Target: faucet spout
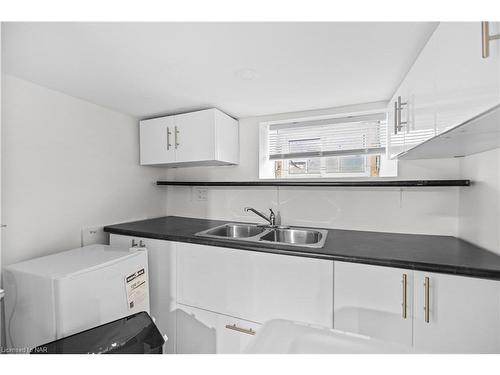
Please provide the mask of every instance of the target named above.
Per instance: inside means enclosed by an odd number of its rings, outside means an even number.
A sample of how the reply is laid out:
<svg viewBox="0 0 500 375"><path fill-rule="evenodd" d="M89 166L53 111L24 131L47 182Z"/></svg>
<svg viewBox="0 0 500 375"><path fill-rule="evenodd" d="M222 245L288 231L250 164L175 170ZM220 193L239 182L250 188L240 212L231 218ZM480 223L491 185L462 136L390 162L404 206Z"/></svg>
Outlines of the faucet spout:
<svg viewBox="0 0 500 375"><path fill-rule="evenodd" d="M244 210L246 212L250 211L254 213L262 218L268 222L271 226L275 226L276 224L276 216L274 213L272 209L270 209L270 213L271 211L269 218L255 209L251 207L245 207Z"/></svg>

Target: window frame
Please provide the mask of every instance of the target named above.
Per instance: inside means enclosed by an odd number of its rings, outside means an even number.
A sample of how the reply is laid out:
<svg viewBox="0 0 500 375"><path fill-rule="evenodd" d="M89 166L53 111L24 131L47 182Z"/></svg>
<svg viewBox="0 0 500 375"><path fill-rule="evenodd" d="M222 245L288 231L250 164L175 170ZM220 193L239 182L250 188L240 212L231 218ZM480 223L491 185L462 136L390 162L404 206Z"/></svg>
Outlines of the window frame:
<svg viewBox="0 0 500 375"><path fill-rule="evenodd" d="M397 177L397 160L390 159L389 150L389 141L390 133L389 129L387 111L385 106L381 106L373 109L364 110L344 111L338 110L329 114L305 116L294 118L284 118L272 121L264 121L259 123L259 179L264 180L286 180L309 179L317 180L355 178L374 179L384 177ZM338 119L355 116L371 115L382 114L386 115L386 124L387 128L386 135L386 146L385 153L380 155L386 164L385 175L371 176L370 167L367 165L367 171L363 173L321 173L321 167L319 174L290 174L284 170L282 177L275 177L275 160L270 160L268 155L269 145L269 129L270 125L285 124L292 122L303 122L319 120ZM321 165L325 163L324 157L321 157ZM290 159L284 159L282 164L284 164ZM367 158L371 154L366 154Z"/></svg>

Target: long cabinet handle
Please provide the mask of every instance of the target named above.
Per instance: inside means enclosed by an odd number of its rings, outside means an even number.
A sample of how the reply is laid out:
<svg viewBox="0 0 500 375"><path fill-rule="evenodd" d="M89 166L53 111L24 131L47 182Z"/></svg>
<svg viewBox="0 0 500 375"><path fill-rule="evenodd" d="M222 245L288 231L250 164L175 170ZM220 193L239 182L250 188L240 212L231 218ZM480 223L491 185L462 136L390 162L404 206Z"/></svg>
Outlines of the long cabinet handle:
<svg viewBox="0 0 500 375"><path fill-rule="evenodd" d="M401 131L403 125L407 125L408 121L406 121L402 122L401 117L402 119L402 110L403 106L407 106L408 102L403 102L401 96L398 96L397 104L398 110L398 130Z"/></svg>
<svg viewBox="0 0 500 375"><path fill-rule="evenodd" d="M489 56L489 22L481 22L481 29L482 33L481 37L482 43L482 58L488 58Z"/></svg>
<svg viewBox="0 0 500 375"><path fill-rule="evenodd" d="M396 104L396 109L397 107L396 113L397 125L398 131L400 131L402 130L401 123L401 96L398 96Z"/></svg>
<svg viewBox="0 0 500 375"><path fill-rule="evenodd" d="M174 136L175 144L175 149L177 149L180 144L179 145L178 138L179 131L176 125L174 128L175 138Z"/></svg>
<svg viewBox="0 0 500 375"><path fill-rule="evenodd" d="M408 122L409 121L404 121L404 123L401 119L402 117L401 115L403 106L407 106L408 102L403 102L401 96L398 96L397 100L394 103L394 133L397 134L399 130L400 131L402 130L402 126L407 124Z"/></svg>
<svg viewBox="0 0 500 375"><path fill-rule="evenodd" d="M482 57L484 58L488 58L490 54L490 50L489 45L490 41L498 39L500 39L500 34L492 35L489 34L489 22L481 22L481 29L482 33L481 37L482 43Z"/></svg>
<svg viewBox="0 0 500 375"><path fill-rule="evenodd" d="M429 294L430 284L429 277L425 277L424 280L424 318L426 323L429 323L430 319L430 292Z"/></svg>
<svg viewBox="0 0 500 375"><path fill-rule="evenodd" d="M235 324L231 325L226 325L225 328L228 329L243 333L250 335L255 335L256 333L257 332L252 329L253 328L247 329L239 327Z"/></svg>
<svg viewBox="0 0 500 375"><path fill-rule="evenodd" d="M394 103L394 134L397 135L398 131L398 103L396 100Z"/></svg>
<svg viewBox="0 0 500 375"><path fill-rule="evenodd" d="M402 303L402 317L403 319L407 319L407 274L403 274L402 281L402 298L403 302Z"/></svg>
<svg viewBox="0 0 500 375"><path fill-rule="evenodd" d="M171 133L169 127L167 127L167 150L169 150L171 146L170 141L170 137Z"/></svg>

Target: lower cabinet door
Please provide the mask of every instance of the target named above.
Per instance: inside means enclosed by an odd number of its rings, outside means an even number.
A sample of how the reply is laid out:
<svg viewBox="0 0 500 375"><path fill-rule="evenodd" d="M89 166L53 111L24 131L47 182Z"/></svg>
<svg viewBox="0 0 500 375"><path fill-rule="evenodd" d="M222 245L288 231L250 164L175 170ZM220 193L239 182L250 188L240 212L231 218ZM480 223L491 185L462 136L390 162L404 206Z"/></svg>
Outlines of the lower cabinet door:
<svg viewBox="0 0 500 375"><path fill-rule="evenodd" d="M177 353L182 354L237 354L243 352L260 328L260 324L192 307L178 304L177 313Z"/></svg>
<svg viewBox="0 0 500 375"><path fill-rule="evenodd" d="M342 262L335 262L334 267L334 329L366 335L374 338L411 346L412 342L412 285L413 271L401 269Z"/></svg>
<svg viewBox="0 0 500 375"><path fill-rule="evenodd" d="M415 313L414 336L415 348L417 352L440 353L500 353L500 282L496 281L450 275L429 273L419 271L415 271Z"/></svg>
<svg viewBox="0 0 500 375"><path fill-rule="evenodd" d="M176 315L176 250L174 242L145 238L110 234L110 243L111 245L127 249L134 245L146 247L148 252L149 285L150 303L150 311L151 315L155 320L156 325L162 334L166 334L168 339L163 348L164 353L175 353L176 325L175 321Z"/></svg>
<svg viewBox="0 0 500 375"><path fill-rule="evenodd" d="M279 318L332 327L333 297L333 261L300 257L184 243L177 243L177 301L182 304L262 323Z"/></svg>

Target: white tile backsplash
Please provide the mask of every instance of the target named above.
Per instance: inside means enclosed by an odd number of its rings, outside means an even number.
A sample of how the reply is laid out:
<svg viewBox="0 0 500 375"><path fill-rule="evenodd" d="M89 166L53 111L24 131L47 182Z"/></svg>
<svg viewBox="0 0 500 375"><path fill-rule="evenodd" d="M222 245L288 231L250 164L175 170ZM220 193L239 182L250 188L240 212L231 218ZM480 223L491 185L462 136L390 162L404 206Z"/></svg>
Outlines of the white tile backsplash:
<svg viewBox="0 0 500 375"><path fill-rule="evenodd" d="M253 187L243 188L208 188L208 201L199 201L192 199L190 187L169 187L167 213L173 215L233 221L265 222L256 215L244 212L244 207L250 206L267 214L270 207L279 212L283 224L289 225L390 232L453 235L457 235L457 212L458 188L441 188L428 191L421 189L399 189L389 188L373 189L357 188L353 189L284 187L276 188Z"/></svg>
<svg viewBox="0 0 500 375"><path fill-rule="evenodd" d="M318 226L331 228L375 230L385 208L386 212L391 212L399 208L399 191L391 189L374 192L373 190L355 189L347 190L335 188L324 189L320 188L280 188L280 209L283 223L291 225Z"/></svg>
<svg viewBox="0 0 500 375"><path fill-rule="evenodd" d="M249 206L267 214L270 208L277 211L278 207L277 194L277 190L274 188L261 187L257 188L232 188L220 187L208 189L207 201L200 201L196 200L191 187L169 187L167 195L167 214L173 215L233 221L265 222L253 213L244 212L244 208Z"/></svg>
<svg viewBox="0 0 500 375"><path fill-rule="evenodd" d="M413 188L403 189L400 210L391 213L391 219L385 219L391 222L392 232L446 235L458 236L458 200L460 190L467 188L451 187L444 188ZM393 220L396 216L397 220Z"/></svg>

